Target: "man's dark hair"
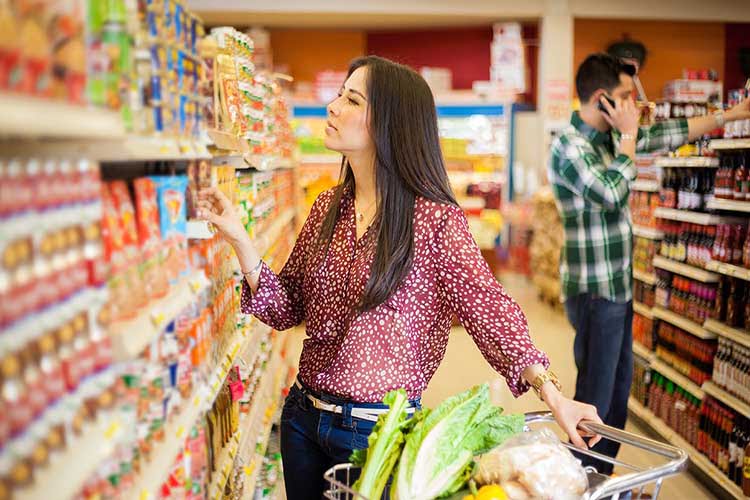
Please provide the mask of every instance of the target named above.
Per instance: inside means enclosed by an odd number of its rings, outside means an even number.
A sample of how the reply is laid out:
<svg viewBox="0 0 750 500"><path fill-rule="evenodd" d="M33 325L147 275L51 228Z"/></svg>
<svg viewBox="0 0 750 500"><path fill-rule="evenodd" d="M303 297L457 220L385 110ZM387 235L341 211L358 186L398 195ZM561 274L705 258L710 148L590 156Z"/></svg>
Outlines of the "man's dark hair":
<svg viewBox="0 0 750 500"><path fill-rule="evenodd" d="M632 65L624 63L612 56L604 53L596 53L589 56L582 62L577 71L576 78L576 88L579 98L582 103L588 101L595 91L599 89L604 89L609 92L619 85L620 81L620 74L625 74L631 76L635 75L635 69Z"/></svg>

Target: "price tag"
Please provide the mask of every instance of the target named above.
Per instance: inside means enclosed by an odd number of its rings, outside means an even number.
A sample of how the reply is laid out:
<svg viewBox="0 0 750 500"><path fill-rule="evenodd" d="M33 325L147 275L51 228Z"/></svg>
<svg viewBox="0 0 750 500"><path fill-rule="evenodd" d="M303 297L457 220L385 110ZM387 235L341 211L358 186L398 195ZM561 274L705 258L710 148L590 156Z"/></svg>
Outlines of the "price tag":
<svg viewBox="0 0 750 500"><path fill-rule="evenodd" d="M158 328L163 324L166 318L166 315L162 312L152 310L151 315L151 319L154 326Z"/></svg>
<svg viewBox="0 0 750 500"><path fill-rule="evenodd" d="M182 425L180 425L177 430L176 434L176 438L181 439L185 433L185 427Z"/></svg>
<svg viewBox="0 0 750 500"><path fill-rule="evenodd" d="M202 281L198 279L194 279L189 281L189 284L190 288L194 294L198 293L198 292L202 287Z"/></svg>
<svg viewBox="0 0 750 500"><path fill-rule="evenodd" d="M142 490L139 496L139 500L149 500L151 495L150 494L147 490Z"/></svg>
<svg viewBox="0 0 750 500"><path fill-rule="evenodd" d="M249 465L251 466L245 466L244 465L243 470L246 476L251 476L253 472L254 468L254 464Z"/></svg>
<svg viewBox="0 0 750 500"><path fill-rule="evenodd" d="M118 432L120 428L120 424L119 421L114 421L109 425L105 431L104 435L106 440L112 440Z"/></svg>
<svg viewBox="0 0 750 500"><path fill-rule="evenodd" d="M201 401L200 396L196 395L193 400L193 404L196 408L197 407L199 406Z"/></svg>

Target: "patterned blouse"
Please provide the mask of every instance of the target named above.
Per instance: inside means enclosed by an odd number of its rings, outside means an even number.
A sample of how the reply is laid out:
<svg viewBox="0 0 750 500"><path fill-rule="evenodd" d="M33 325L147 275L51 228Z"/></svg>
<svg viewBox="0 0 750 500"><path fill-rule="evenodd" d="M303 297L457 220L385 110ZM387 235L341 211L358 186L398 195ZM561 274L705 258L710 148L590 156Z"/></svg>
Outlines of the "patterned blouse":
<svg viewBox="0 0 750 500"><path fill-rule="evenodd" d="M263 263L256 294L244 281L241 303L243 313L256 315L261 321L278 330L289 329L305 321L307 334L301 355L299 377L311 389L361 402L381 402L385 394L394 389L405 388L411 400L420 397L444 357L454 312L491 366L505 378L512 393L518 397L530 387L521 375L525 368L534 364L550 365L547 356L535 348L529 336L527 321L519 306L504 290L494 277L469 231L467 220L461 208L417 198L414 219L414 252L412 268L394 294L385 302L372 310L361 312L356 309L369 277L376 241L374 227L357 240L353 192L349 189L342 197L338 219L327 255L316 249L320 229L335 192L330 189L318 197L285 266L278 276Z"/></svg>

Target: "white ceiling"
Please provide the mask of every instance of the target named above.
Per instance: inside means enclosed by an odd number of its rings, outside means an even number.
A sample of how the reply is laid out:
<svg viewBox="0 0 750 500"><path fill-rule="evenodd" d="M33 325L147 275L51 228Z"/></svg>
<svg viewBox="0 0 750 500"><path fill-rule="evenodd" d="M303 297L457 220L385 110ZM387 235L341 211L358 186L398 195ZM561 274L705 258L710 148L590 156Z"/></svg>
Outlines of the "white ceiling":
<svg viewBox="0 0 750 500"><path fill-rule="evenodd" d="M602 18L655 19L705 21L750 22L750 0L494 0L250 0L187 0L188 5L210 25L225 24L239 26L257 25L272 27L345 28L385 29L389 28L480 25L508 19L521 20L541 18L545 13L570 13L575 17Z"/></svg>

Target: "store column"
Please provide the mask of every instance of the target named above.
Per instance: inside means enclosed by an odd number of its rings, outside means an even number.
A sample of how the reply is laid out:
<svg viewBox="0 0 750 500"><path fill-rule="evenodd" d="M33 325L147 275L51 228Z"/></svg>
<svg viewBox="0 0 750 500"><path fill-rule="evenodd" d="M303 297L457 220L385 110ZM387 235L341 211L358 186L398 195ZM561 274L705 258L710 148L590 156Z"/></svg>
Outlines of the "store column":
<svg viewBox="0 0 750 500"><path fill-rule="evenodd" d="M569 0L544 0L544 15L541 20L541 34L540 39L538 102L541 121L540 142L542 163L540 177L546 179L546 166L549 155L549 147L556 133L569 122L573 93L573 32L574 26Z"/></svg>

